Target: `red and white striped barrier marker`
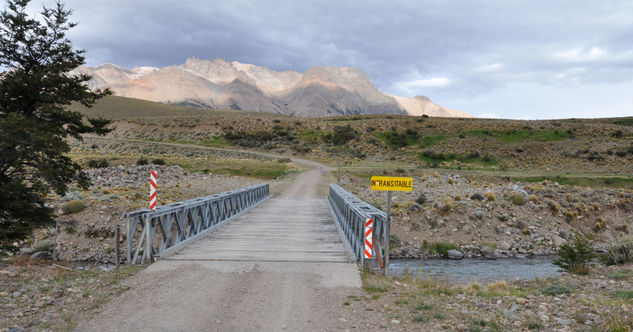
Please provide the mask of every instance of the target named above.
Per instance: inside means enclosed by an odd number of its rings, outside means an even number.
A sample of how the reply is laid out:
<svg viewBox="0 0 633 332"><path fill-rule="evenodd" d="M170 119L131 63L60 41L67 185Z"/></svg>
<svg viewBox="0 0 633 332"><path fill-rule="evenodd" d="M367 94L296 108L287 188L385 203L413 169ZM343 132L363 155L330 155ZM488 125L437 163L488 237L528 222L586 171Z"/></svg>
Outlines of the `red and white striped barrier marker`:
<svg viewBox="0 0 633 332"><path fill-rule="evenodd" d="M365 227L365 258L368 259L372 259L373 257L373 221L374 223L373 218L369 218L366 220Z"/></svg>
<svg viewBox="0 0 633 332"><path fill-rule="evenodd" d="M157 179L157 175L155 171L151 169L150 174L150 196L149 209L153 211L156 207L157 203L157 199L156 195L157 195L156 185Z"/></svg>

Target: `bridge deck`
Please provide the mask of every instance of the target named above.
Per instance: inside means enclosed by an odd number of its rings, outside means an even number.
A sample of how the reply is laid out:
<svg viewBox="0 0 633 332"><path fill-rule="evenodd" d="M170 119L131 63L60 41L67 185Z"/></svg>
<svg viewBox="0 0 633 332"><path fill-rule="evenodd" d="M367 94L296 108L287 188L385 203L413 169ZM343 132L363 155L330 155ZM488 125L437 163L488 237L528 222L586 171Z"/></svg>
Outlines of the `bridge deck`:
<svg viewBox="0 0 633 332"><path fill-rule="evenodd" d="M349 262L349 257L333 219L327 199L321 198L299 198L273 197L221 227L216 231L188 246L174 255L166 259L171 260L247 261L335 262Z"/></svg>

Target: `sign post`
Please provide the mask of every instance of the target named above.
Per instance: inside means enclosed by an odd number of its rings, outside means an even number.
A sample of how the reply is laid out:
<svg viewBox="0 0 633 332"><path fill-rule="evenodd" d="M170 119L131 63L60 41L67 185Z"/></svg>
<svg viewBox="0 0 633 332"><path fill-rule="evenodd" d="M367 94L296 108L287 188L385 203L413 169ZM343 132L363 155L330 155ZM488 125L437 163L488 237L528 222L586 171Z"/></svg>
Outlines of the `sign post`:
<svg viewBox="0 0 633 332"><path fill-rule="evenodd" d="M412 191L412 178L406 177L394 177L372 176L371 179L371 190L387 191L387 218L384 243L385 258L384 261L384 275L388 275L389 259L389 251L390 229L391 215L392 193L394 191ZM379 257L381 253L377 253Z"/></svg>

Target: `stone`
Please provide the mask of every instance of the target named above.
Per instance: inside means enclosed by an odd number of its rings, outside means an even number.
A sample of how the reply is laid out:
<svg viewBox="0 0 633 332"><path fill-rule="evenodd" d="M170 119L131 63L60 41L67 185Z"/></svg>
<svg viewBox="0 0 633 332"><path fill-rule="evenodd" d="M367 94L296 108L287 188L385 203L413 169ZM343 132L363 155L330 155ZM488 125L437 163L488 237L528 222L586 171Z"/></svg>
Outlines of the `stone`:
<svg viewBox="0 0 633 332"><path fill-rule="evenodd" d="M22 256L29 256L33 253L33 249L32 249L29 247L24 247L19 249L19 255Z"/></svg>
<svg viewBox="0 0 633 332"><path fill-rule="evenodd" d="M501 241L503 242L499 243L499 248L503 250L506 250L507 251L511 249L511 245L507 242L505 241Z"/></svg>
<svg viewBox="0 0 633 332"><path fill-rule="evenodd" d="M541 320L543 322L548 322L550 318L549 317L549 316L543 313L539 314L539 320Z"/></svg>
<svg viewBox="0 0 633 332"><path fill-rule="evenodd" d="M36 243L32 246L33 252L38 253L36 252L46 251L50 250L54 245L54 243L52 240L48 239L47 240L43 240L35 242Z"/></svg>
<svg viewBox="0 0 633 332"><path fill-rule="evenodd" d="M44 251L40 251L35 253L30 256L30 259L41 259L46 260L51 258L50 254L48 252Z"/></svg>
<svg viewBox="0 0 633 332"><path fill-rule="evenodd" d="M484 216L484 211L482 210L476 210L474 214L477 219L481 220Z"/></svg>
<svg viewBox="0 0 633 332"><path fill-rule="evenodd" d="M504 316L510 321L514 321L519 320L519 316L517 315L515 311L510 309L511 310L508 310L504 311Z"/></svg>
<svg viewBox="0 0 633 332"><path fill-rule="evenodd" d="M499 258L495 253L493 249L492 248L488 246L485 246L480 249L480 251L481 255L485 257L483 258L490 259L495 259Z"/></svg>
<svg viewBox="0 0 633 332"><path fill-rule="evenodd" d="M21 296L23 294L19 291L16 291L12 293L12 297L15 298L17 298Z"/></svg>
<svg viewBox="0 0 633 332"><path fill-rule="evenodd" d="M530 303L528 302L530 301L525 298L520 297L516 298L516 303L519 304L526 305L524 304Z"/></svg>
<svg viewBox="0 0 633 332"><path fill-rule="evenodd" d="M562 319L557 317L553 319L556 320L554 321L560 325L568 326L571 325L572 321L569 319Z"/></svg>
<svg viewBox="0 0 633 332"><path fill-rule="evenodd" d="M392 319L391 322L391 324L397 325L400 324L400 321L395 319Z"/></svg>
<svg viewBox="0 0 633 332"><path fill-rule="evenodd" d="M455 260L463 259L464 257L463 253L461 251L452 249L454 250L448 250L447 254L449 259L457 259Z"/></svg>
<svg viewBox="0 0 633 332"><path fill-rule="evenodd" d="M551 238L553 245L557 247L557 248L561 246L567 242L565 239L557 235L553 234Z"/></svg>

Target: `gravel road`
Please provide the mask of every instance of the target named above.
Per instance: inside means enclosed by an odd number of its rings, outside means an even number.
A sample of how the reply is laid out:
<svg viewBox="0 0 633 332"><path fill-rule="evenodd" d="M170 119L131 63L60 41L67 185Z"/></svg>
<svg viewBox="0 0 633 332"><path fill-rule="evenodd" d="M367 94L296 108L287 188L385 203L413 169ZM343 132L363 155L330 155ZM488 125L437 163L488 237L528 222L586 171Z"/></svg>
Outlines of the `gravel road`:
<svg viewBox="0 0 633 332"><path fill-rule="evenodd" d="M361 283L356 264L336 263L221 261L204 260L196 261L162 260L153 264L127 282L131 289L109 302L95 318L81 322L77 326L77 331L329 331L338 330L343 319L341 313L343 304L349 295L361 295ZM282 200L287 197L312 199L318 197L317 186L323 180L325 166L311 162L308 165L315 168L300 174L288 185L280 196Z"/></svg>

